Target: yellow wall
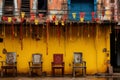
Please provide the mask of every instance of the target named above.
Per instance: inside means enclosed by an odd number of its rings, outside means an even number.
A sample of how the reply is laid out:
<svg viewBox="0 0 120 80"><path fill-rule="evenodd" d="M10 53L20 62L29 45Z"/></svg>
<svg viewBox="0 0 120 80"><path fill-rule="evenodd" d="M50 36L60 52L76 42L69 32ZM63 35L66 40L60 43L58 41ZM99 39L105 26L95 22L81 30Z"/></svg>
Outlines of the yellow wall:
<svg viewBox="0 0 120 80"><path fill-rule="evenodd" d="M32 53L42 53L43 57L43 71L46 71L49 76L51 73L51 63L53 60L53 54L56 53L62 53L64 54L65 70L65 74L71 74L72 72L72 66L73 56L73 52L83 52L83 59L86 61L87 65L87 74L94 74L98 72L105 72L106 70L107 65L105 64L106 58L106 56L104 52L103 53L103 48L108 48L106 49L110 50L110 26L103 26L96 24L98 25L89 25L89 27L87 26L70 26L72 27L68 26L66 29L66 30L65 34L62 27L61 30L61 35L59 40L57 28L54 27L56 26L49 26L49 35L50 33L48 40L48 56L46 53L46 44L45 35L42 34L46 33L42 30L41 37L39 41L36 41L36 40L24 35L23 42L23 50L21 50L21 44L19 38L19 36L15 37L14 40L12 39L11 35L5 36L4 38L4 42L2 43L0 43L0 49L1 53L0 56L2 56L2 58L0 58L0 62L1 60L5 60L5 54L2 54L2 50L4 47L6 48L8 52L15 52L20 56L16 58L18 63L17 65L19 74L20 73L28 73L29 68L28 61L30 61L32 56L31 57ZM66 35L66 39L65 40L64 35ZM1 31L0 35L2 33ZM2 35L1 37L3 37ZM50 29L51 28L53 29Z"/></svg>

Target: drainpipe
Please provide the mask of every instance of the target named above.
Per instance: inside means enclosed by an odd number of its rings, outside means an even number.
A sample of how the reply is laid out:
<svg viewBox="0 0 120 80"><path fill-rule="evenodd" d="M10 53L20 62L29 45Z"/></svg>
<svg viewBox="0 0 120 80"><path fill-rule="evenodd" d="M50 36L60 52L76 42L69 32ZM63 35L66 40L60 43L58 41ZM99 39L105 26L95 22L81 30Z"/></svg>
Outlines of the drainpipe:
<svg viewBox="0 0 120 80"><path fill-rule="evenodd" d="M16 0L14 0L14 8L15 8L14 12L14 16L19 16L18 4L18 1Z"/></svg>
<svg viewBox="0 0 120 80"><path fill-rule="evenodd" d="M118 9L117 2L119 1L115 0L114 1L114 7L113 5L114 9L114 19L117 23L118 19L118 15L117 17L118 13ZM119 5L120 5L120 4L119 3Z"/></svg>
<svg viewBox="0 0 120 80"><path fill-rule="evenodd" d="M38 1L39 0L33 0L32 4L33 4L32 8L32 12L36 14L37 13Z"/></svg>
<svg viewBox="0 0 120 80"><path fill-rule="evenodd" d="M118 15L117 13L118 19L118 25L120 25L120 0L117 1L117 5L118 9L117 7L118 11Z"/></svg>
<svg viewBox="0 0 120 80"><path fill-rule="evenodd" d="M105 5L104 3L105 9L105 13L104 20L111 20L111 15L110 4L110 0L104 0Z"/></svg>
<svg viewBox="0 0 120 80"><path fill-rule="evenodd" d="M3 5L3 0L0 0L0 17L1 17L3 12L2 13ZM1 22L1 19L0 20Z"/></svg>
<svg viewBox="0 0 120 80"><path fill-rule="evenodd" d="M101 7L102 1L101 0L97 0L97 16L101 21Z"/></svg>

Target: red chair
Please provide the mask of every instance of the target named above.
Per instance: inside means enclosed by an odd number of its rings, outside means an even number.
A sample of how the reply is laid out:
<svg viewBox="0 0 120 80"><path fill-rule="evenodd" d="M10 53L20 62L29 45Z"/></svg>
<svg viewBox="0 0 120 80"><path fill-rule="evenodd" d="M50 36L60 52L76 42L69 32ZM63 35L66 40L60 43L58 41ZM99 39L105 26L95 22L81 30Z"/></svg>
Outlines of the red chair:
<svg viewBox="0 0 120 80"><path fill-rule="evenodd" d="M53 57L53 62L51 63L52 65L52 76L55 76L55 70L57 69L61 69L62 71L62 76L64 76L64 65L63 58L63 54L54 54Z"/></svg>

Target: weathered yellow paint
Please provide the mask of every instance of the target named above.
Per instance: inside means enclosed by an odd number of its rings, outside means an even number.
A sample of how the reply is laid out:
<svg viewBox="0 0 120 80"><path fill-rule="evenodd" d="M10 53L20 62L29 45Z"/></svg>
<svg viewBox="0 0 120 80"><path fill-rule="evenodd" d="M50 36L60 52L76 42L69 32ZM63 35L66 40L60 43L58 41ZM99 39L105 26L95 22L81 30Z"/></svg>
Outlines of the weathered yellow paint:
<svg viewBox="0 0 120 80"><path fill-rule="evenodd" d="M41 53L43 56L43 71L46 71L49 76L51 73L51 63L53 60L53 54L56 53L62 53L64 54L65 70L65 74L72 74L72 66L73 56L73 52L83 52L83 59L86 61L87 65L87 74L94 74L100 72L106 72L107 67L106 62L107 58L105 53L103 52L103 48L107 48L107 50L110 50L110 28L111 27L107 26L103 27L98 25L93 27L93 30L88 30L89 33L87 35L86 32L82 30L82 28L77 29L78 27L72 27L72 31L68 30L69 36L68 34L65 40L65 37L64 39L63 32L61 32L61 36L59 41L58 37L57 32L56 30L52 32L52 30L50 31L49 29L49 33L55 33L51 36L52 35L49 35L48 42L48 55L46 55L46 42L43 36L41 37L40 41L36 41L36 40L29 37L24 37L23 42L23 50L21 50L21 44L19 38L12 39L12 36L6 36L3 43L0 43L0 49L1 53L0 56L2 56L2 58L0 58L0 62L1 60L5 60L5 54L2 54L2 49L5 48L6 48L8 52L15 52L20 56L18 57L17 58L17 62L18 72L21 73L28 73L29 68L28 61L30 61L32 57L32 53ZM95 32L95 34L91 34L91 31L96 31ZM73 34L74 35L69 35L71 34ZM85 25L84 28L86 27ZM91 27L90 25L89 28ZM106 27L106 29L104 28ZM61 30L63 30L62 28Z"/></svg>

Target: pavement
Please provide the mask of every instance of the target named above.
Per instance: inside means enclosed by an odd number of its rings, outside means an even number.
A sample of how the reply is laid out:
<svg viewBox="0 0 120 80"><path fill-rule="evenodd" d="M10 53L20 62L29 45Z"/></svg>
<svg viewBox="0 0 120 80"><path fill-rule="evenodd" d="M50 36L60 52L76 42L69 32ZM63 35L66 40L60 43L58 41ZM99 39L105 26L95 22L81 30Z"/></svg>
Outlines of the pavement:
<svg viewBox="0 0 120 80"><path fill-rule="evenodd" d="M118 76L103 76L105 77L101 76L87 76L85 77L1 77L0 80L120 80L120 77Z"/></svg>

